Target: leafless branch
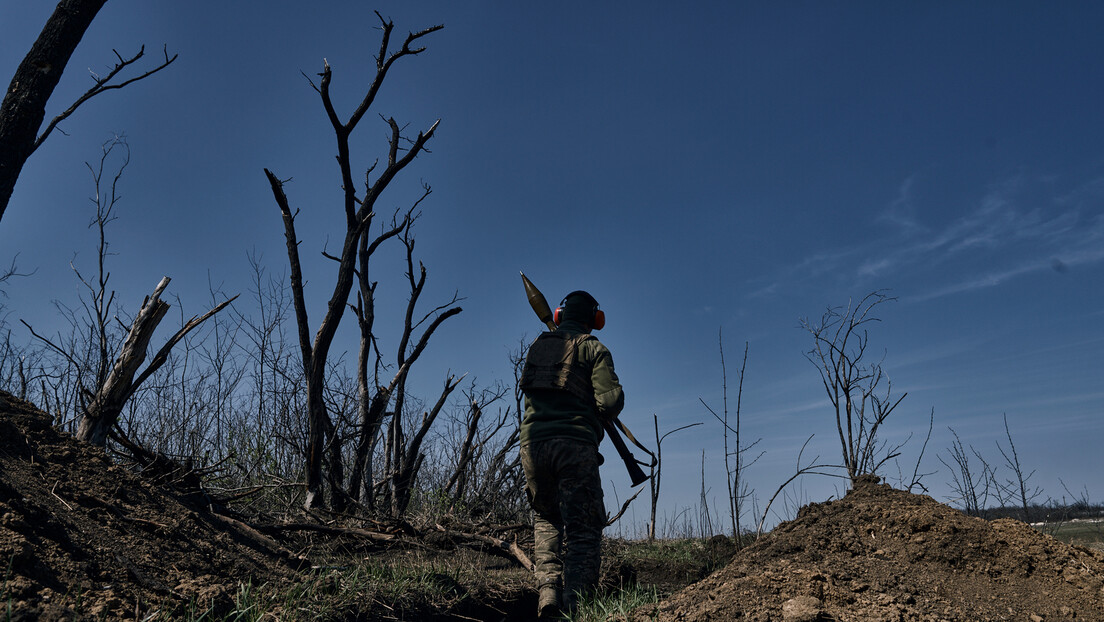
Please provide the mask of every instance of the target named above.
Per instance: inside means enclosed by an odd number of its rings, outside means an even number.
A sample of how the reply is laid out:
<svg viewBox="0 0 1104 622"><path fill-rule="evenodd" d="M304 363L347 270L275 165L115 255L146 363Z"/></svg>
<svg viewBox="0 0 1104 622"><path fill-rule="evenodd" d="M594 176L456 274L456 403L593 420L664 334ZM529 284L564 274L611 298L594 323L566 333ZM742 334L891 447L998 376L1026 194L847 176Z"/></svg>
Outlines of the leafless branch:
<svg viewBox="0 0 1104 622"><path fill-rule="evenodd" d="M1020 462L1017 451L1011 436L1006 413L1003 417L1004 426L1009 445L1008 451L997 441L997 447L1005 461L1005 465L1012 471L1014 478L1007 480L1004 490L1019 501L1022 509L1024 522L1030 522L1029 509L1029 504L1043 493L1042 489L1038 487L1029 489L1029 481L1036 471L1024 475L1024 470Z"/></svg>
<svg viewBox="0 0 1104 622"><path fill-rule="evenodd" d="M655 539L657 506L661 487L662 465L662 441L672 434L688 428L704 424L700 421L679 427L669 431L660 436L658 425L658 417L653 413L653 420L656 438L656 450L648 479L651 498L650 511L650 518L648 526L648 537L650 541Z"/></svg>
<svg viewBox="0 0 1104 622"><path fill-rule="evenodd" d="M822 472L817 469L830 469L839 468L839 465L823 464L817 463L819 456L815 458L807 466L801 466L801 461L802 455L807 446L814 436L812 434L803 444L797 458L797 469L794 474L779 486L769 500L763 511L757 527L757 537L762 535L763 527L767 518L771 506L778 496L792 482L803 475L810 474L826 475L833 477L841 477L837 474L832 472Z"/></svg>
<svg viewBox="0 0 1104 622"><path fill-rule="evenodd" d="M68 118L83 104L94 97L110 90L121 89L133 83L149 77L167 67L177 59L177 53L170 57L167 52L167 46L163 48L164 59L159 65L144 73L116 84L110 82L121 72L144 56L144 44L134 56L124 59L117 51L113 50L117 60L116 64L105 76L101 77L90 71L94 84L67 109L52 120L35 141L31 150L33 152L43 143L58 124Z"/></svg>
<svg viewBox="0 0 1104 622"><path fill-rule="evenodd" d="M623 503L619 511L611 517L607 518L606 526L608 527L620 519L623 514L625 513L631 503L645 490L641 488Z"/></svg>

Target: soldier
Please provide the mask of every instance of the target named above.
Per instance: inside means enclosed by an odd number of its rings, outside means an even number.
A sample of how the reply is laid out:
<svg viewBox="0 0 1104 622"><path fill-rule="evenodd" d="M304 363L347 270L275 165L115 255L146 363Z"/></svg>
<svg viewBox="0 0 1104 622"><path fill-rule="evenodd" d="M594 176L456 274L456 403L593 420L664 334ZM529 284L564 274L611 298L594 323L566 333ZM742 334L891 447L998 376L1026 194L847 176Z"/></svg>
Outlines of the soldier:
<svg viewBox="0 0 1104 622"><path fill-rule="evenodd" d="M614 419L623 408L624 398L609 350L589 333L602 328L606 320L596 300L586 291L568 293L552 316L557 330L543 333L529 347L520 383L525 396L525 414L520 429L521 457L526 476L528 497L535 514L535 567L539 592L538 615L544 619L573 614L579 596L595 589L599 580L601 534L606 518L599 469L602 459L597 450L604 434L601 418Z"/></svg>

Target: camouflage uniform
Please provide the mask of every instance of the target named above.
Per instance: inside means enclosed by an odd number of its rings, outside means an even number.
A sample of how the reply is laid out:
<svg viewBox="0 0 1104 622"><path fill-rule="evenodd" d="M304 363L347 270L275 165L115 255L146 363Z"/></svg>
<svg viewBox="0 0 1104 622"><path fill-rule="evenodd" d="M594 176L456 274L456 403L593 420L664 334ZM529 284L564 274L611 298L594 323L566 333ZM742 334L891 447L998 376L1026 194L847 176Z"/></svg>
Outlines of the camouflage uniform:
<svg viewBox="0 0 1104 622"><path fill-rule="evenodd" d="M522 446L521 457L527 480L527 492L534 511L534 559L538 589L549 587L566 595L568 609L572 608L574 594L595 588L599 579L601 534L606 518L598 466L598 451L595 445L568 439L551 439Z"/></svg>
<svg viewBox="0 0 1104 622"><path fill-rule="evenodd" d="M569 314L554 334L545 333L531 346L522 380L526 409L521 428L521 458L527 481L527 493L534 512L535 560L537 585L541 593L540 607L556 601L567 612L574 611L577 595L596 589L599 577L601 532L606 518L599 469L598 447L604 435L600 417L613 419L623 409L624 399L609 351L591 335L588 323L573 319L570 297L565 306ZM559 388L547 387L555 373L541 373L538 344L543 338L567 352L564 363L575 371L561 370Z"/></svg>

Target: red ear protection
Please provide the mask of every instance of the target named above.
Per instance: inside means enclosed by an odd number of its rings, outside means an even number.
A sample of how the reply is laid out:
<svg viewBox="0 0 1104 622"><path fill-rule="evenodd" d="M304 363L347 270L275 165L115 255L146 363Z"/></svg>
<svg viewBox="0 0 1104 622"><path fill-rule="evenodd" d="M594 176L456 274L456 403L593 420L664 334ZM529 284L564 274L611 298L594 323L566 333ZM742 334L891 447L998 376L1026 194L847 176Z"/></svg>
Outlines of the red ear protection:
<svg viewBox="0 0 1104 622"><path fill-rule="evenodd" d="M593 330L601 330L605 324L605 315L595 302L594 314L590 323ZM553 312L553 322L557 327L562 323L564 314L564 306L568 297L577 292L573 292L562 300L560 304Z"/></svg>
<svg viewBox="0 0 1104 622"><path fill-rule="evenodd" d="M597 309L594 316L592 327L595 330L600 330L604 327L605 323L605 315L603 310Z"/></svg>

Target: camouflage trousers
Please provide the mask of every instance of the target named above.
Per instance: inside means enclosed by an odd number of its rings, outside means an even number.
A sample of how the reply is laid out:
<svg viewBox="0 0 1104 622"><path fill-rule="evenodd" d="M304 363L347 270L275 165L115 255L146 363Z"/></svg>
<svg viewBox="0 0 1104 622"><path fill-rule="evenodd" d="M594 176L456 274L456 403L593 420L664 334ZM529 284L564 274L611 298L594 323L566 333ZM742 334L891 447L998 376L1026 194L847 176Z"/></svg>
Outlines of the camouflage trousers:
<svg viewBox="0 0 1104 622"><path fill-rule="evenodd" d="M569 439L550 439L527 444L520 449L521 460L526 476L528 498L534 511L534 563L538 589L548 586L562 588L566 607L573 610L576 595L596 589L599 579L601 534L606 519L599 470L599 457L596 445Z"/></svg>

